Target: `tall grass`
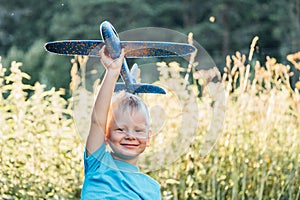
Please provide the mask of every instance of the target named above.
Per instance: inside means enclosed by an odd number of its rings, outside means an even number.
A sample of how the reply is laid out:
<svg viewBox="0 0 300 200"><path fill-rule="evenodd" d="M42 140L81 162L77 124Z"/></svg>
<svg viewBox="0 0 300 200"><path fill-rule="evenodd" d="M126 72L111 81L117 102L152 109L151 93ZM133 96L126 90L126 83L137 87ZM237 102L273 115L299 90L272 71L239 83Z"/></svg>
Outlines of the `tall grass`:
<svg viewBox="0 0 300 200"><path fill-rule="evenodd" d="M57 91L53 88L48 91L45 90L45 86L37 83L33 86L27 85L23 83L24 79L28 79L31 77L20 70L22 63L12 62L8 72L0 63L0 90L1 90L0 103L0 199L73 199L79 196L81 185L83 179L82 166L82 147L79 139L75 133L72 118L70 118L71 111L67 106L68 102L60 96L65 92L62 90Z"/></svg>
<svg viewBox="0 0 300 200"><path fill-rule="evenodd" d="M203 146L204 137L211 122L213 107L213 96L209 95L209 84L205 76L209 72L195 72L195 68L188 70L194 74L195 82L186 88L186 82L182 76L185 71L176 63L160 63L158 67L161 73L160 78L160 83L172 87L181 98L188 112L193 110L187 105L194 104L188 97L187 88L195 94L202 93L202 97L196 98L198 109L198 116L184 114L184 122L188 123L197 117L197 126L192 133L193 141L182 150L183 155L159 170L148 173L161 183L163 199L300 199L300 99L299 90L293 90L289 85L290 66L278 63L274 58L268 58L264 67L259 61L252 58L254 42L248 56L238 53L226 57L225 73L220 78L225 89L226 105L226 113L223 133L220 133L217 143L209 154L205 156L199 152ZM44 86L38 83L33 86L23 84L22 79L31 78L20 70L21 63L12 62L9 73L5 72L5 68L0 64L0 82L1 86L0 107L1 112L0 119L0 199L79 199L81 186L83 179L83 166L82 159L83 147L81 139L75 132L76 128L72 120L74 114L70 104L61 97L63 91L53 89L46 91ZM78 64L84 65L85 60L73 60L72 79L72 87L82 89L80 82L83 80L78 71ZM171 131L177 123L174 117L172 123L164 125ZM173 143L165 151L171 153L176 150L177 145ZM168 98L160 98L161 105L168 106L170 102ZM298 57L294 54L288 57L296 66ZM194 83L201 83L204 90L199 92ZM79 98L75 95L72 103L82 100L91 101L84 98ZM170 107L167 112L179 112ZM90 119L83 114L81 120ZM89 94L86 90L84 96ZM84 108L91 109L82 104Z"/></svg>
<svg viewBox="0 0 300 200"><path fill-rule="evenodd" d="M193 142L186 155L165 170L158 171L151 174L161 181L164 199L300 199L300 101L299 91L291 89L289 81L290 75L290 67L276 62L275 58L267 58L265 66L261 66L259 61L252 60L251 50L248 57L238 52L226 58L226 64L222 78L227 98L225 127L222 135L219 139L217 144L208 156L204 158L200 156L201 141L197 140ZM202 123L209 114L209 109L199 109L206 114L200 115L199 131L197 135L201 136L206 130ZM205 104L205 93L198 103ZM165 70L173 70L171 66ZM193 119L186 119L187 123Z"/></svg>

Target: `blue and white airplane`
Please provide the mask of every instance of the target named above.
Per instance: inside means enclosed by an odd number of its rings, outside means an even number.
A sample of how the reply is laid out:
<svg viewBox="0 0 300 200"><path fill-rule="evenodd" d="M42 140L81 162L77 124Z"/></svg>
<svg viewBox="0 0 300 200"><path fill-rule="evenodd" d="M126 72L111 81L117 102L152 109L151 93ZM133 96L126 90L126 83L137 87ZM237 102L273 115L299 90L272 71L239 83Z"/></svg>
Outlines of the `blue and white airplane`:
<svg viewBox="0 0 300 200"><path fill-rule="evenodd" d="M49 42L44 45L47 51L63 55L68 55L72 56L77 55L95 57L100 57L99 50L105 45L108 52L112 58L118 58L123 47L125 51L125 56L120 73L124 83L118 82L115 87L115 91L125 90L131 93L153 93L164 94L166 93L164 89L158 86L152 85L154 84L137 83L135 77L130 72L125 58L135 58L158 57L183 56L189 55L196 50L194 46L189 44L167 42L145 41L121 41L114 27L107 20L100 24L100 32L103 40L70 40ZM137 69L137 65L135 64L130 71L133 71Z"/></svg>

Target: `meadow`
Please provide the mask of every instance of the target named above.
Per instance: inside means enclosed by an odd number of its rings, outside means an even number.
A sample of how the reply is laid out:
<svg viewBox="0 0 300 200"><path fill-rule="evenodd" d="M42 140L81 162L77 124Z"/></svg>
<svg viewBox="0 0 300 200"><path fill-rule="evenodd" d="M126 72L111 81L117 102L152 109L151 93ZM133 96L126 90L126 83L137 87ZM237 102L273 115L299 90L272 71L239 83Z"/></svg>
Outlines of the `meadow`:
<svg viewBox="0 0 300 200"><path fill-rule="evenodd" d="M293 90L290 85L291 66L295 66L299 70L299 53L286 56L292 65L286 65L277 62L275 58L267 57L265 64L253 58L253 45L247 56L238 52L234 55L227 55L223 75L219 77L224 91L226 103L222 107L225 112L224 123L220 123L222 130L214 147L207 155L203 156L200 152L204 136L208 129L214 106L214 100L206 89L210 77L198 76L192 64L191 72L194 81L187 88L183 77L188 71L174 62L168 63L158 63L158 68L160 72L160 83L166 85L171 82L172 88L188 105L190 100L188 96L190 90L196 94L203 93L195 99L199 109L196 131L192 133L194 137L180 157L162 169L147 172L160 183L163 199L266 199L291 200L300 199L300 87L300 81ZM74 102L72 98L67 100L62 97L65 91L61 89L55 89L45 90L46 86L37 83L33 86L24 84L24 80L31 77L22 71L22 63L12 62L10 66L2 66L0 61L0 111L0 199L79 199L83 177L83 156L84 144L74 121L72 106ZM79 87L75 80L82 81L77 72L78 65L83 63L82 57L73 62L71 87ZM195 120L195 115L184 115L186 122ZM168 133L177 123L165 124ZM193 108L186 107L182 112L190 113ZM163 105L169 104L161 98L159 102ZM170 145L169 153L173 151L176 146ZM171 109L167 112L178 112ZM220 131L220 126L215 128ZM208 107L212 109L203 109Z"/></svg>

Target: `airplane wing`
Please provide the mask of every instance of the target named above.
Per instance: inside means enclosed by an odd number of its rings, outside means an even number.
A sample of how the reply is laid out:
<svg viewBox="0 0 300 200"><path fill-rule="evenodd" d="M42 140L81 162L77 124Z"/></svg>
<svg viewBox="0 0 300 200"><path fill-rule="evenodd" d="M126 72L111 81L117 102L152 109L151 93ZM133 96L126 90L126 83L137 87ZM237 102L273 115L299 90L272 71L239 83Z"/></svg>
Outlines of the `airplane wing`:
<svg viewBox="0 0 300 200"><path fill-rule="evenodd" d="M159 57L182 56L185 56L195 51L195 47L191 45L182 43L164 42L142 41L121 41L121 45L125 50L126 53L125 58L136 58ZM59 41L49 42L44 45L47 51L54 53L71 56L78 55L94 57L99 57L99 51L102 47L105 44L103 40L67 40L63 41Z"/></svg>
<svg viewBox="0 0 300 200"><path fill-rule="evenodd" d="M59 41L49 42L45 44L45 47L47 51L63 55L67 55L71 56L78 55L84 56L99 57L99 51L105 43L101 40L66 40L64 41Z"/></svg>
<svg viewBox="0 0 300 200"><path fill-rule="evenodd" d="M137 58L158 57L165 57L180 56L184 56L188 55L196 50L196 49L193 45L182 43L165 42L143 41L122 41L121 44L124 49L125 47L126 57L127 58Z"/></svg>

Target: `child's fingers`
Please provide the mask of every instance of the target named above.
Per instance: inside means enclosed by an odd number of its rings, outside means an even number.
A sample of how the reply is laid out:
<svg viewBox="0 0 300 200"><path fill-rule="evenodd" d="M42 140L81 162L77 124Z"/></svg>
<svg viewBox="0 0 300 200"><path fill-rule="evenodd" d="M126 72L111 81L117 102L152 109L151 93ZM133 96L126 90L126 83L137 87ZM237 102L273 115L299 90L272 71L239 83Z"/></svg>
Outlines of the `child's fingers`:
<svg viewBox="0 0 300 200"><path fill-rule="evenodd" d="M104 56L104 51L106 47L105 45L100 49L99 54L101 60Z"/></svg>
<svg viewBox="0 0 300 200"><path fill-rule="evenodd" d="M122 48L121 53L119 57L115 59L113 59L108 55L107 54L106 50L106 46L104 45L99 52L100 59L102 63L106 69L110 68L114 69L115 68L119 68L122 64L125 54L125 50L123 49Z"/></svg>
<svg viewBox="0 0 300 200"><path fill-rule="evenodd" d="M123 47L121 51L120 57L123 58L125 57L125 51Z"/></svg>

